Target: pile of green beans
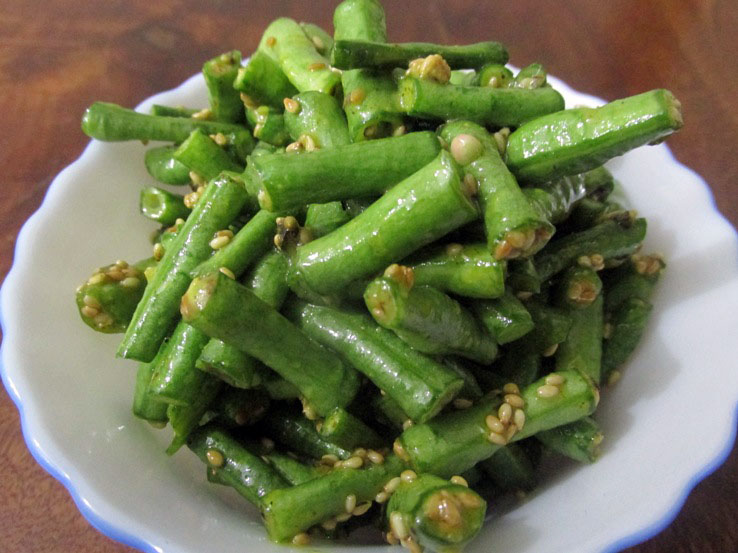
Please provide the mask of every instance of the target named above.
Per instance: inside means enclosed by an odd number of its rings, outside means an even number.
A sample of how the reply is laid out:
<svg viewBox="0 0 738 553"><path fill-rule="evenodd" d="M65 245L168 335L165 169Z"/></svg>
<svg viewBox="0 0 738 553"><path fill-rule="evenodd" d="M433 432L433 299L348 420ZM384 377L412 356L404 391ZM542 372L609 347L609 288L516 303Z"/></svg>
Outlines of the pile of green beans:
<svg viewBox="0 0 738 553"><path fill-rule="evenodd" d="M490 497L534 489L541 451L587 464L596 461L603 436L596 414L601 386L614 384L647 328L654 287L666 265L660 256L641 252L647 221L608 197L616 184L603 163L638 146L662 140L683 125L679 102L667 90L654 90L594 108L567 108L538 62L513 74L504 45L493 41L461 46L389 42L383 7L378 0L342 0L334 12L334 37L315 25L281 17L266 28L256 51L243 62L240 51L232 50L203 63L209 106L154 106L148 115L103 102L92 104L83 117L82 130L94 139L156 141L142 153L150 179L140 193L140 213L161 227L152 236L153 256L131 265L122 260L100 267L77 289L76 301L83 323L102 333L124 333L117 355L138 361L132 414L158 428L172 426L171 455L185 444L205 463L207 481L231 487L261 510L270 539L304 546L311 539L339 539L361 525L382 528L385 540L413 551L458 551L480 531Z"/></svg>

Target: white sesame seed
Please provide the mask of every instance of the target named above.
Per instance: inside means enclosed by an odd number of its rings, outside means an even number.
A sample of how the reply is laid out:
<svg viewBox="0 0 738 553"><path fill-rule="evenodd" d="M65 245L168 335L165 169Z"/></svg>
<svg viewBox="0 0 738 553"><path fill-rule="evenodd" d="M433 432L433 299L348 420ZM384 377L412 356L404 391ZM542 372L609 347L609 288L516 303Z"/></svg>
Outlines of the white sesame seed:
<svg viewBox="0 0 738 553"><path fill-rule="evenodd" d="M518 430L518 428L516 424L515 423L511 423L508 427L505 434L505 440L509 442Z"/></svg>
<svg viewBox="0 0 738 553"><path fill-rule="evenodd" d="M559 394L559 387L548 384L546 384L539 387L536 392L538 397L543 398L550 398L554 397Z"/></svg>
<svg viewBox="0 0 738 553"><path fill-rule="evenodd" d="M298 534L293 537L292 542L293 545L304 546L310 544L310 538L308 534L303 532Z"/></svg>
<svg viewBox="0 0 738 553"><path fill-rule="evenodd" d="M409 455L402 445L400 441L396 439L393 444L393 450L396 455L401 459L406 462L410 460Z"/></svg>
<svg viewBox="0 0 738 553"><path fill-rule="evenodd" d="M102 307L100 303L97 298L94 297L89 295L85 295L83 298L83 303L87 306L91 307L98 310Z"/></svg>
<svg viewBox="0 0 738 553"><path fill-rule="evenodd" d="M192 119L203 120L207 120L211 119L213 114L212 113L211 109L207 108L205 108L191 115Z"/></svg>
<svg viewBox="0 0 738 553"><path fill-rule="evenodd" d="M402 482L402 478L398 476L391 479L384 485L384 491L390 494L394 493L399 486Z"/></svg>
<svg viewBox="0 0 738 553"><path fill-rule="evenodd" d="M385 538L388 544L393 545L397 545L399 544L399 540L395 537L394 533L390 531L385 534Z"/></svg>
<svg viewBox="0 0 738 553"><path fill-rule="evenodd" d="M227 245L231 241L230 237L226 236L218 236L212 239L209 243L210 247L215 250L221 249Z"/></svg>
<svg viewBox="0 0 738 553"><path fill-rule="evenodd" d="M409 534L402 515L399 511L395 511L390 514L390 528L397 539L401 540L408 538Z"/></svg>
<svg viewBox="0 0 738 553"><path fill-rule="evenodd" d="M357 502L357 498L355 494L351 494L346 497L345 502L345 509L347 513L352 513L356 507Z"/></svg>
<svg viewBox="0 0 738 553"><path fill-rule="evenodd" d="M313 43L317 50L321 50L324 48L324 44L322 40L317 36L313 36L311 39Z"/></svg>
<svg viewBox="0 0 738 553"><path fill-rule="evenodd" d="M558 349L559 345L558 343L552 345L543 351L542 354L543 357L550 357L554 355Z"/></svg>
<svg viewBox="0 0 738 553"><path fill-rule="evenodd" d="M387 493L383 491L378 493L375 497L375 502L379 503L380 504L385 503L389 498L389 494L387 494Z"/></svg>
<svg viewBox="0 0 738 553"><path fill-rule="evenodd" d="M456 398L453 402L454 407L457 409L462 410L470 408L473 404L474 403L470 400L465 398Z"/></svg>
<svg viewBox="0 0 738 553"><path fill-rule="evenodd" d="M136 277L126 277L120 282L121 286L128 288L135 288L139 286L140 284L140 279Z"/></svg>
<svg viewBox="0 0 738 553"><path fill-rule="evenodd" d="M219 451L215 449L208 449L206 453L206 457L208 464L214 467L218 468L223 466L225 461L223 454Z"/></svg>
<svg viewBox="0 0 738 553"><path fill-rule="evenodd" d="M297 153L303 150L303 146L301 142L297 141L291 143L284 149L288 153Z"/></svg>
<svg viewBox="0 0 738 553"><path fill-rule="evenodd" d="M401 480L406 483L411 483L415 480L417 479L417 473L414 471L409 469L404 471L403 471L400 476Z"/></svg>
<svg viewBox="0 0 738 553"><path fill-rule="evenodd" d="M102 273L97 273L93 275L87 280L88 284L93 285L101 283L105 280L106 276Z"/></svg>
<svg viewBox="0 0 738 553"><path fill-rule="evenodd" d="M377 464L382 464L384 461L384 456L380 453L374 450L369 450L367 453L367 457L372 463Z"/></svg>
<svg viewBox="0 0 738 553"><path fill-rule="evenodd" d="M82 315L88 318L92 318L96 317L99 313L99 309L89 306L90 305L86 305L82 307L80 311Z"/></svg>
<svg viewBox="0 0 738 553"><path fill-rule="evenodd" d="M326 530L331 531L335 529L337 525L337 521L334 519L329 519L321 523L321 526Z"/></svg>
<svg viewBox="0 0 738 553"><path fill-rule="evenodd" d="M504 396L504 401L514 408L521 408L525 405L524 401L521 396L514 393L509 393Z"/></svg>
<svg viewBox="0 0 738 553"><path fill-rule="evenodd" d="M401 545L405 548L408 549L410 553L423 553L423 550L417 542L410 536L409 536L401 541Z"/></svg>
<svg viewBox="0 0 738 553"><path fill-rule="evenodd" d="M122 281L125 277L125 276L122 271L121 271L117 269L112 269L106 272L107 276L113 280L118 281Z"/></svg>
<svg viewBox="0 0 738 553"><path fill-rule="evenodd" d="M513 417L514 423L519 429L523 429L526 419L525 412L521 409L516 409Z"/></svg>
<svg viewBox="0 0 738 553"><path fill-rule="evenodd" d="M530 299L533 295L533 293L528 291L521 291L516 294L516 295L519 299L524 300Z"/></svg>
<svg viewBox="0 0 738 553"><path fill-rule="evenodd" d="M488 428L492 431L496 433L500 433L504 432L505 427L499 419L499 418L491 414L486 417L485 422Z"/></svg>
<svg viewBox="0 0 738 553"><path fill-rule="evenodd" d="M404 421L402 426L403 430L406 430L414 425L413 421L410 419L406 419L408 420Z"/></svg>
<svg viewBox="0 0 738 553"><path fill-rule="evenodd" d="M235 274L228 268L224 266L219 268L219 271L231 279L235 280Z"/></svg>
<svg viewBox="0 0 738 553"><path fill-rule="evenodd" d="M107 313L102 312L97 315L93 319L97 328L104 328L109 326L113 324L113 318Z"/></svg>
<svg viewBox="0 0 738 553"><path fill-rule="evenodd" d="M314 408L310 404L303 400L303 413L307 419L313 421L318 419L318 415Z"/></svg>
<svg viewBox="0 0 738 553"><path fill-rule="evenodd" d="M343 466L346 468L357 469L363 467L363 459L360 457L351 457L343 462Z"/></svg>
<svg viewBox="0 0 738 553"><path fill-rule="evenodd" d="M468 488L470 486L469 485L466 479L461 476L457 475L450 477L450 482L454 484L463 486Z"/></svg>
<svg viewBox="0 0 738 553"><path fill-rule="evenodd" d="M321 462L325 464L327 464L334 465L337 461L338 463L338 458L336 455L330 454L326 454L321 457Z"/></svg>
<svg viewBox="0 0 738 553"><path fill-rule="evenodd" d="M372 501L368 501L358 505L353 511L352 514L354 516L360 516L364 514L370 509L372 505Z"/></svg>
<svg viewBox="0 0 738 553"><path fill-rule="evenodd" d="M503 392L507 394L520 394L520 390L516 383L511 382L506 384L505 384L503 388Z"/></svg>
<svg viewBox="0 0 738 553"><path fill-rule="evenodd" d="M619 370L614 370L609 374L607 382L608 386L612 386L618 382L621 378L622 374Z"/></svg>
<svg viewBox="0 0 738 553"><path fill-rule="evenodd" d="M226 136L221 133L218 133L210 135L210 138L219 146L225 146L228 142L228 138L227 140Z"/></svg>
<svg viewBox="0 0 738 553"><path fill-rule="evenodd" d="M503 403L498 410L498 417L503 425L507 425L510 421L512 417L513 413L511 405L507 403Z"/></svg>
<svg viewBox="0 0 738 553"><path fill-rule="evenodd" d="M289 113L296 114L301 110L301 106L299 102L291 98L284 98L283 102L285 108Z"/></svg>
<svg viewBox="0 0 738 553"><path fill-rule="evenodd" d="M360 447L360 448L355 449L352 454L352 456L357 456L362 458L366 458L367 454L367 450L365 449Z"/></svg>
<svg viewBox="0 0 738 553"><path fill-rule="evenodd" d="M565 378L561 375L556 373L553 373L548 375L545 379L545 383L551 385L556 386L560 386L565 382Z"/></svg>
<svg viewBox="0 0 738 553"><path fill-rule="evenodd" d="M393 130L393 136L396 137L401 136L407 133L407 129L405 125L400 125Z"/></svg>
<svg viewBox="0 0 738 553"><path fill-rule="evenodd" d="M352 513L341 513L334 518L338 522L345 522L349 520L352 516Z"/></svg>

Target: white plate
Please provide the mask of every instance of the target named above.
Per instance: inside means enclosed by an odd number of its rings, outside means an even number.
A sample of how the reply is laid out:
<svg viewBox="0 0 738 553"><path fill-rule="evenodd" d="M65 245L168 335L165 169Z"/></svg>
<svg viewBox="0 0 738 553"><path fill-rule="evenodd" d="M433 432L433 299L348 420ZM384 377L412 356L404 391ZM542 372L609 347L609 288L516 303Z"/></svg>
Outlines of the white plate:
<svg viewBox="0 0 738 553"><path fill-rule="evenodd" d="M79 321L73 292L93 268L121 258L135 260L149 255L148 232L152 227L136 213L140 186L151 181L143 166L141 143L109 144L94 142L52 182L42 206L23 227L17 242L14 264L1 290L4 341L2 351L3 382L21 411L23 431L28 447L41 465L66 486L85 517L108 536L148 552L284 552L267 540L257 513L231 490L206 484L204 466L186 448L170 459L162 452L170 436L132 418L130 408L136 365L113 358L120 336L105 336L92 332ZM738 327L738 268L736 233L715 209L708 187L695 173L676 162L665 145L639 149L609 164L623 186L627 201L649 220L646 250L664 252L669 265L656 294L653 320L621 383L605 393L598 415L607 435L602 459L594 465L566 469L544 484L530 502L488 523L468 552L492 551L593 553L616 551L650 537L671 522L694 485L722 463L733 445L738 387L735 332ZM205 106L206 97L203 79L197 75L176 89L145 100L138 108L146 112L152 103ZM603 101L574 92L558 80L551 79L570 104L598 105ZM387 552L385 546L364 546L363 553ZM332 552L356 551L355 546L335 545Z"/></svg>

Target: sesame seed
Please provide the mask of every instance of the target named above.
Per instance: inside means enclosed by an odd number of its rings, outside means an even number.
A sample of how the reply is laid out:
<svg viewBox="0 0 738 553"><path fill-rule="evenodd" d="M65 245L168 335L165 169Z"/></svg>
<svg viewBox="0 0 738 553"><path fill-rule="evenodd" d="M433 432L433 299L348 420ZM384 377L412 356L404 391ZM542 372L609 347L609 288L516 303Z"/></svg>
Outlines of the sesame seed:
<svg viewBox="0 0 738 553"><path fill-rule="evenodd" d="M380 504L385 503L389 498L389 494L387 494L387 493L383 491L378 493L375 497L375 502L379 503Z"/></svg>
<svg viewBox="0 0 738 553"><path fill-rule="evenodd" d="M374 138L377 134L378 130L378 126L375 124L367 126L364 130L364 134L365 138L370 138L368 139Z"/></svg>
<svg viewBox="0 0 738 553"><path fill-rule="evenodd" d="M219 271L231 279L235 280L235 274L228 268L224 266L219 268Z"/></svg>
<svg viewBox="0 0 738 553"><path fill-rule="evenodd" d="M525 405L524 401L521 396L514 393L509 393L504 396L505 403L509 403L511 407L517 408L521 408Z"/></svg>
<svg viewBox="0 0 738 553"><path fill-rule="evenodd" d="M516 424L515 423L511 423L508 427L505 434L505 440L509 442L518 430L518 428Z"/></svg>
<svg viewBox="0 0 738 553"><path fill-rule="evenodd" d="M498 260L505 259L511 256L513 250L512 246L507 239L502 239L497 245L495 249L495 258Z"/></svg>
<svg viewBox="0 0 738 553"><path fill-rule="evenodd" d="M409 455L402 445L398 439L393 442L393 450L396 455L401 459L406 462L410 460Z"/></svg>
<svg viewBox="0 0 738 553"><path fill-rule="evenodd" d="M470 197L474 197L478 194L479 184L476 178L473 174L467 173L464 177L463 182L465 189L466 194Z"/></svg>
<svg viewBox="0 0 738 553"><path fill-rule="evenodd" d="M313 43L317 50L322 50L325 46L322 40L317 36L313 36L311 39Z"/></svg>
<svg viewBox="0 0 738 553"><path fill-rule="evenodd" d="M457 243L453 243L447 245L445 250L447 255L450 256L456 256L462 253L463 249L462 245Z"/></svg>
<svg viewBox="0 0 738 553"><path fill-rule="evenodd" d="M338 461L338 457L336 455L330 454L326 454L321 457L321 463L333 465Z"/></svg>
<svg viewBox="0 0 738 553"><path fill-rule="evenodd" d="M316 71L326 69L326 64L321 62L317 62L311 64L307 67L309 71Z"/></svg>
<svg viewBox="0 0 738 553"><path fill-rule="evenodd" d="M96 317L99 313L99 309L89 306L90 305L86 305L82 307L80 311L82 315L88 318L92 318Z"/></svg>
<svg viewBox="0 0 738 553"><path fill-rule="evenodd" d="M121 271L117 269L111 269L106 273L108 277L112 279L112 280L119 281L124 280L125 276L122 271Z"/></svg>
<svg viewBox="0 0 738 553"><path fill-rule="evenodd" d="M320 432L321 431L323 426L323 422L322 420L318 420L315 424L315 427L318 432Z"/></svg>
<svg viewBox="0 0 738 553"><path fill-rule="evenodd" d="M390 531L385 534L385 538L388 544L393 545L397 545L399 544L399 540L395 537L394 533Z"/></svg>
<svg viewBox="0 0 738 553"><path fill-rule="evenodd" d="M218 133L210 135L210 138L219 146L225 146L228 142L228 138L227 140L226 136L221 133Z"/></svg>
<svg viewBox="0 0 738 553"><path fill-rule="evenodd" d="M494 432L490 432L487 437L490 442L500 446L504 446L508 443L505 438L502 434Z"/></svg>
<svg viewBox="0 0 738 553"><path fill-rule="evenodd" d="M351 494L346 497L345 504L345 509L347 513L352 513L356 507L357 501L356 495L352 494Z"/></svg>
<svg viewBox="0 0 738 553"><path fill-rule="evenodd" d="M382 464L384 461L384 456L380 453L374 450L369 450L367 453L367 457L372 463L377 464Z"/></svg>
<svg viewBox="0 0 738 553"><path fill-rule="evenodd" d="M521 409L516 409L514 413L513 420L518 429L522 429L524 427L526 419L525 412Z"/></svg>
<svg viewBox="0 0 738 553"><path fill-rule="evenodd" d="M326 530L331 531L335 529L337 525L337 521L334 519L329 519L321 523L321 526Z"/></svg>
<svg viewBox="0 0 738 553"><path fill-rule="evenodd" d="M417 479L417 473L414 471L409 469L404 471L400 474L400 476L401 480L406 483L410 483Z"/></svg>
<svg viewBox="0 0 738 553"><path fill-rule="evenodd" d="M218 236L212 239L209 244L212 249L217 250L221 249L227 245L230 241L230 237L226 236Z"/></svg>
<svg viewBox="0 0 738 553"><path fill-rule="evenodd" d="M271 36L266 39L266 45L270 47L274 47L275 46L277 41L275 37Z"/></svg>
<svg viewBox="0 0 738 553"><path fill-rule="evenodd" d="M507 394L520 394L520 390L516 383L511 382L506 384L503 387L503 392Z"/></svg>
<svg viewBox="0 0 738 553"><path fill-rule="evenodd" d="M487 427L493 432L500 433L504 432L505 427L499 419L491 414L486 417L485 422Z"/></svg>
<svg viewBox="0 0 738 553"><path fill-rule="evenodd" d="M414 425L413 421L410 419L408 419L404 421L402 426L403 430L406 430L410 428Z"/></svg>
<svg viewBox="0 0 738 553"><path fill-rule="evenodd" d="M135 288L139 286L140 284L140 279L136 277L129 277L125 278L120 282L121 286L128 288Z"/></svg>
<svg viewBox="0 0 738 553"><path fill-rule="evenodd" d="M398 488L402 481L401 477L398 476L391 479L385 484L383 488L386 493L391 494Z"/></svg>
<svg viewBox="0 0 738 553"><path fill-rule="evenodd" d="M303 145L300 141L296 141L291 143L284 149L288 153L298 153L303 150Z"/></svg>
<svg viewBox="0 0 738 553"><path fill-rule="evenodd" d="M457 475L450 477L450 482L454 484L463 486L468 488L470 486L469 485L466 479L461 476Z"/></svg>
<svg viewBox="0 0 738 553"><path fill-rule="evenodd" d="M513 413L511 405L507 403L503 403L498 410L498 417L503 425L507 425L510 421L512 417Z"/></svg>
<svg viewBox="0 0 738 553"><path fill-rule="evenodd" d="M412 553L423 553L423 549L419 545L411 536L409 536L401 541L401 545Z"/></svg>
<svg viewBox="0 0 738 553"><path fill-rule="evenodd" d="M99 301L94 297L89 295L85 295L83 298L83 302L85 305L99 310L102 307Z"/></svg>
<svg viewBox="0 0 738 553"><path fill-rule="evenodd" d="M306 151L311 152L317 150L318 148L317 144L312 136L308 134L304 134L300 136L299 141L303 146Z"/></svg>
<svg viewBox="0 0 738 553"><path fill-rule="evenodd" d="M354 456L342 462L345 468L358 469L363 466L363 458Z"/></svg>
<svg viewBox="0 0 738 553"><path fill-rule="evenodd" d="M556 373L553 373L548 375L545 379L545 383L550 385L559 386L565 382L565 378L561 375Z"/></svg>
<svg viewBox="0 0 738 553"><path fill-rule="evenodd" d="M102 312L95 316L93 320L97 328L104 328L109 326L113 324L113 318L107 313Z"/></svg>
<svg viewBox="0 0 738 553"><path fill-rule="evenodd" d="M614 370L609 374L607 382L608 386L612 386L616 384L621 378L622 377L622 373L618 370Z"/></svg>
<svg viewBox="0 0 738 553"><path fill-rule="evenodd" d="M225 460L222 453L215 449L208 449L206 453L206 457L208 464L214 467L219 468L223 466L225 462Z"/></svg>
<svg viewBox="0 0 738 553"><path fill-rule="evenodd" d="M284 98L283 102L285 108L289 113L296 114L300 112L301 106L299 102L291 98Z"/></svg>
<svg viewBox="0 0 738 553"><path fill-rule="evenodd" d="M359 505L353 510L352 515L355 516L360 516L364 514L371 508L372 504L372 502L368 501Z"/></svg>
<svg viewBox="0 0 738 553"><path fill-rule="evenodd" d="M516 294L516 295L519 299L524 300L524 301L530 299L533 295L533 293L528 291L521 291Z"/></svg>
<svg viewBox="0 0 738 553"><path fill-rule="evenodd" d="M213 114L211 109L207 108L205 108L193 114L192 113L191 118L198 120L207 120L212 119Z"/></svg>
<svg viewBox="0 0 738 553"><path fill-rule="evenodd" d="M129 264L126 261L122 260L116 260L115 265L121 268L121 269L125 269L128 268Z"/></svg>
<svg viewBox="0 0 738 553"><path fill-rule="evenodd" d="M470 400L465 398L458 398L453 401L453 406L457 409L462 410L470 408L473 404L473 401Z"/></svg>
<svg viewBox="0 0 738 553"><path fill-rule="evenodd" d="M409 534L402 515L399 511L395 511L390 514L390 528L395 536L400 540L407 538Z"/></svg>
<svg viewBox="0 0 738 553"><path fill-rule="evenodd" d="M334 518L338 522L345 522L349 520L352 516L352 513L341 513Z"/></svg>
<svg viewBox="0 0 738 553"><path fill-rule="evenodd" d="M559 344L557 343L550 346L543 351L542 354L543 357L549 357L553 356L556 352L559 346Z"/></svg>
<svg viewBox="0 0 738 553"><path fill-rule="evenodd" d="M548 384L546 384L539 387L536 392L538 397L543 398L550 398L554 397L559 394L559 387Z"/></svg>
<svg viewBox="0 0 738 553"><path fill-rule="evenodd" d="M240 98L243 103L246 107L251 109L255 109L258 107L258 103L250 96L242 92L241 94L240 92Z"/></svg>
<svg viewBox="0 0 738 553"><path fill-rule="evenodd" d="M362 458L366 458L367 454L367 450L365 449L360 447L360 448L355 449L352 454L352 456L357 456Z"/></svg>
<svg viewBox="0 0 738 553"><path fill-rule="evenodd" d="M308 420L318 420L318 415L312 406L303 399L303 413Z"/></svg>
<svg viewBox="0 0 738 553"><path fill-rule="evenodd" d="M395 137L401 136L407 133L407 129L405 125L400 125L394 129L392 134Z"/></svg>
<svg viewBox="0 0 738 553"><path fill-rule="evenodd" d="M293 537L292 542L293 545L302 546L308 545L311 541L309 535L303 532L298 534Z"/></svg>

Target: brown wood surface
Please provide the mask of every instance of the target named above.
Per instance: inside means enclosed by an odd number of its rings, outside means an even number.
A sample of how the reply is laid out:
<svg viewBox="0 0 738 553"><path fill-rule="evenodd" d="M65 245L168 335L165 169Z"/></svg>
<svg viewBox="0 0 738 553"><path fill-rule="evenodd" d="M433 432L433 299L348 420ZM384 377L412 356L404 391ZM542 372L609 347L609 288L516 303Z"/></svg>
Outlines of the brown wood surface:
<svg viewBox="0 0 738 553"><path fill-rule="evenodd" d="M12 262L14 241L23 222L37 209L53 176L77 158L88 140L79 130L79 119L86 106L97 99L132 106L156 92L174 87L198 70L204 60L230 48L251 52L268 22L281 14L331 27L333 1L168 0L3 0L0 10L0 156L2 200L0 204L0 277L4 278ZM494 38L508 44L512 62L520 66L537 60L576 89L611 99L658 87L669 87L684 104L686 124L682 132L668 141L678 159L701 174L712 187L718 207L734 226L738 223L736 144L738 140L738 33L738 4L733 0L660 0L554 1L550 0L482 1L385 0L391 39L420 40L460 43ZM8 553L83 551L89 553L134 551L101 535L82 518L65 489L33 461L22 439L17 410L4 390L0 394L0 551ZM675 522L654 538L627 551L634 553L677 552L738 552L738 455L735 448L725 465L695 488Z"/></svg>

